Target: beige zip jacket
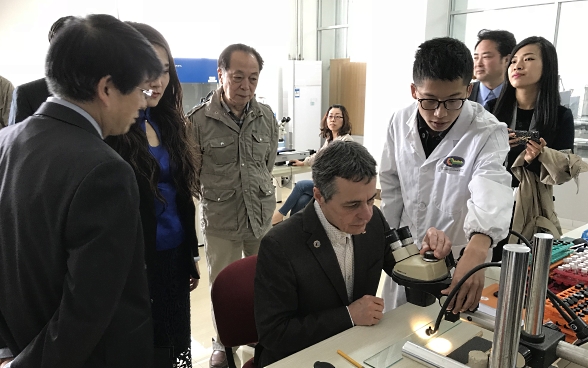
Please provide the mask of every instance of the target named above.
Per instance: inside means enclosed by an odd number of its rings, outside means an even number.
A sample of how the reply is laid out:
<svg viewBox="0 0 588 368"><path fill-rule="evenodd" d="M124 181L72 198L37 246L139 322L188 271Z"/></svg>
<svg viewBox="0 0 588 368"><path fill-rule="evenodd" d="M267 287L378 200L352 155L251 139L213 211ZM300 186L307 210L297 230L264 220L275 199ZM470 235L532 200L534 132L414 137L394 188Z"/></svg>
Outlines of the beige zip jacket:
<svg viewBox="0 0 588 368"><path fill-rule="evenodd" d="M202 165L200 175L203 195L202 199L204 227L205 231L219 237L233 237L252 233L256 238L260 238L271 228L271 218L276 206L276 199L271 174L277 153L278 137L278 125L271 108L267 105L257 102L255 98L251 100L241 128L234 122L220 103L222 87L213 93L209 100L190 111L187 115L201 153Z"/></svg>
<svg viewBox="0 0 588 368"><path fill-rule="evenodd" d="M566 153L545 147L536 159L542 164L539 177L534 173L525 169L524 150L514 162L511 169L513 174L520 182L516 197L515 209L513 216L512 229L520 233L526 238L530 240L535 233L548 231L557 239L562 235L561 227L554 208L553 193L553 185L559 185L573 179L577 180L579 174L588 171L588 163L584 162L580 156L570 153ZM510 236L509 243L518 243L517 237Z"/></svg>

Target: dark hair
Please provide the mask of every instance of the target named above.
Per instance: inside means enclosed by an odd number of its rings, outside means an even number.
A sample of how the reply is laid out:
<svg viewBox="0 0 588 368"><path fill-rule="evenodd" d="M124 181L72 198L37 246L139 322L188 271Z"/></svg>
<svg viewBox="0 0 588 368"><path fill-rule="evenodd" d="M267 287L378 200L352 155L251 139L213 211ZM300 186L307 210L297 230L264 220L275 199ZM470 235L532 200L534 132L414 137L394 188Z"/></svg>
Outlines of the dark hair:
<svg viewBox="0 0 588 368"><path fill-rule="evenodd" d="M183 113L182 102L182 89L168 43L160 33L152 27L143 23L126 22L142 34L152 45L161 47L166 51L169 61L169 82L157 106L150 108L150 114L157 123L160 130L162 142L169 154L176 190L182 191L187 195L199 197L201 193L199 177L199 170L200 162L196 152L196 146L192 135L188 134L187 121ZM149 181L151 190L157 198L163 202L164 198L159 191L157 186L159 179L159 165L148 149L148 141L145 133L139 124L133 124L127 134L107 139L108 143L131 165L137 174L142 176Z"/></svg>
<svg viewBox="0 0 588 368"><path fill-rule="evenodd" d="M320 136L327 139L327 140L332 141L333 139L333 135L331 131L328 127L328 115L332 108L336 108L340 109L343 115L343 124L340 129L338 133L339 136L349 134L351 131L351 125L348 112L346 108L342 105L335 104L330 106L321 121L320 128L320 132L321 130Z"/></svg>
<svg viewBox="0 0 588 368"><path fill-rule="evenodd" d="M559 92L558 61L556 50L552 43L542 37L533 36L525 39L515 46L511 54L511 60L518 51L523 47L531 44L535 44L540 48L542 63L542 73L538 85L538 94L534 109L534 116L536 120L538 129L542 135L551 132L555 129L558 115L558 109L561 103ZM514 109L516 105L516 89L510 82L507 68L505 79L505 84L498 99L493 112L497 119L509 125L512 121Z"/></svg>
<svg viewBox="0 0 588 368"><path fill-rule="evenodd" d="M465 86L470 83L473 73L473 59L469 50L464 43L456 39L446 37L432 39L425 42L420 45L416 52L413 67L413 80L416 85L420 85L426 79L432 80L451 81L462 79Z"/></svg>
<svg viewBox="0 0 588 368"><path fill-rule="evenodd" d="M318 152L312 167L312 177L314 184L318 189L327 202L337 191L335 183L336 177L357 182L368 179L368 182L375 178L377 174L376 167L376 161L366 148L357 142L349 141L335 141L323 149Z"/></svg>
<svg viewBox="0 0 588 368"><path fill-rule="evenodd" d="M54 95L82 102L91 101L95 98L97 85L103 77L110 76L114 85L121 93L126 95L136 90L137 86L146 80L154 79L162 73L162 65L153 48L143 36L130 26L109 15L101 14L93 14L84 18L72 17L50 43L45 65L46 78L49 89Z"/></svg>
<svg viewBox="0 0 588 368"><path fill-rule="evenodd" d="M259 53L253 48L249 46L242 44L232 44L225 48L221 53L218 60L218 68L223 71L227 71L230 67L230 61L232 54L236 51L241 51L253 55L256 59L258 63L260 73L263 68L264 61Z"/></svg>
<svg viewBox="0 0 588 368"><path fill-rule="evenodd" d="M516 44L516 40L514 36L511 32L504 30L491 30L483 29L478 32L478 40L475 46L476 49L481 41L486 40L492 41L496 43L496 47L502 58L510 55L512 51Z"/></svg>
<svg viewBox="0 0 588 368"><path fill-rule="evenodd" d="M64 26L67 21L75 17L71 16L65 16L58 19L58 20L53 23L48 34L48 39L50 43L54 37L60 29Z"/></svg>

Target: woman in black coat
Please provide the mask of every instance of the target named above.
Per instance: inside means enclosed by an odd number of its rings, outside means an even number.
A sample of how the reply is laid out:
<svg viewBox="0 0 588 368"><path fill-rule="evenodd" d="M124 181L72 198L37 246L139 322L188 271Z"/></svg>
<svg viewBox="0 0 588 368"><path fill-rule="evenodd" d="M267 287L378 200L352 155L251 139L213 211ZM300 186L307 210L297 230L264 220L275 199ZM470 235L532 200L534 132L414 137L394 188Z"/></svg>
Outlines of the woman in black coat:
<svg viewBox="0 0 588 368"><path fill-rule="evenodd" d="M498 99L489 103L487 109L495 115L499 121L504 122L508 125L510 150L508 154L506 163L508 171L512 174L511 167L517 157L524 151L524 169L531 171L539 176L541 165L538 159L544 147L562 151L573 151L574 139L574 120L571 110L561 105L559 90L558 60L556 50L552 43L542 37L529 37L517 44L511 53L512 57L506 73L505 84ZM537 141L518 136L514 131L537 132L540 137ZM500 260L504 241L501 241L494 250L493 261ZM512 187L516 188L520 185L518 180L513 174L512 179Z"/></svg>

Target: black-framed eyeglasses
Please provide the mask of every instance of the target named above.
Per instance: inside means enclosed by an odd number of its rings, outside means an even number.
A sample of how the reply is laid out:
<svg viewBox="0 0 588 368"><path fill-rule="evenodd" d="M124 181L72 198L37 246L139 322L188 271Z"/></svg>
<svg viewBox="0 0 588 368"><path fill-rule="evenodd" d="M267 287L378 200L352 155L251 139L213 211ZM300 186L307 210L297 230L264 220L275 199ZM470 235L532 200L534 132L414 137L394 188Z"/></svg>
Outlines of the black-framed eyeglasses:
<svg viewBox="0 0 588 368"><path fill-rule="evenodd" d="M461 109L464 103L467 98L459 99L451 99L440 101L436 99L417 99L421 106L425 110L437 110L442 103L446 110L457 110Z"/></svg>
<svg viewBox="0 0 588 368"><path fill-rule="evenodd" d="M343 119L343 116L333 115L328 115L327 118L329 120L336 120Z"/></svg>
<svg viewBox="0 0 588 368"><path fill-rule="evenodd" d="M138 87L137 88L141 90L143 94L147 97L151 97L153 95L154 91L150 89L148 90Z"/></svg>

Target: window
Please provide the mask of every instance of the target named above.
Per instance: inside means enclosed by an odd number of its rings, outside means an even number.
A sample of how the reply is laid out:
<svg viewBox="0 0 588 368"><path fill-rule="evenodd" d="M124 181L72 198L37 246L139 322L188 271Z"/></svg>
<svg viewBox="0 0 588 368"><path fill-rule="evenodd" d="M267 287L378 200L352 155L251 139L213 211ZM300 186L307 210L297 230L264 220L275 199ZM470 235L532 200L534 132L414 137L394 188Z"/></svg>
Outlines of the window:
<svg viewBox="0 0 588 368"><path fill-rule="evenodd" d="M490 3L484 0L453 0L450 16L451 36L461 40L468 46L473 53L478 31L482 29L504 29L514 33L517 43L530 36L541 36L552 42L556 47L558 54L559 72L564 90L573 90L570 108L575 116L580 116L586 88L588 84L588 70L585 66L588 55L588 50L584 41L587 35L585 23L585 16L588 12L588 0L563 0L549 1L527 0L495 0Z"/></svg>

